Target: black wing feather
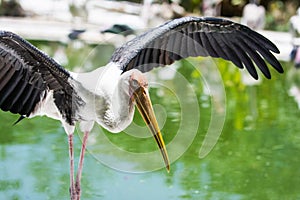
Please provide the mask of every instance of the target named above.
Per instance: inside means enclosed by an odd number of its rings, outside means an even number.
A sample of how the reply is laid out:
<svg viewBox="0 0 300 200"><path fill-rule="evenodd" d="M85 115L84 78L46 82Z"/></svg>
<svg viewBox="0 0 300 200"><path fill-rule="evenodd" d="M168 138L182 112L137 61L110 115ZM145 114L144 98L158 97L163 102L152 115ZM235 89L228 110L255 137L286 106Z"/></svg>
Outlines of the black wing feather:
<svg viewBox="0 0 300 200"><path fill-rule="evenodd" d="M4 31L0 31L0 108L4 111L9 111L13 113L17 113L23 116L28 116L34 112L38 105L43 99L49 91L53 91L53 94L55 103L66 122L73 126L75 119L75 113L79 106L83 103L81 98L77 95L69 81L70 74L51 58L17 35L13 33Z"/></svg>
<svg viewBox="0 0 300 200"><path fill-rule="evenodd" d="M229 60L231 60L235 65L241 69L245 68L244 67L242 62L240 58L241 57L237 55L233 49L233 46L230 46L227 41L225 37L220 37L216 36L215 38L218 42L223 50L226 55L226 57L224 57L224 59Z"/></svg>
<svg viewBox="0 0 300 200"><path fill-rule="evenodd" d="M243 63L246 67L247 70L253 78L258 79L258 75L254 65L251 59L250 57L249 59L249 55L239 46L240 45L234 44L232 50L233 48L233 50L239 58L239 59L243 61Z"/></svg>
<svg viewBox="0 0 300 200"><path fill-rule="evenodd" d="M220 57L228 60L228 58L226 54L223 50L218 42L215 38L216 36L215 37L214 33L208 33L206 34L209 42L218 56Z"/></svg>
<svg viewBox="0 0 300 200"><path fill-rule="evenodd" d="M271 77L268 67L264 59L272 65L278 72L282 73L283 69L281 65L271 52L279 53L278 49L273 43L263 36L247 27L243 25L225 19L204 17L200 18L196 17L186 17L170 21L162 25L143 34L128 42L116 50L111 59L111 61L119 64L123 72L136 68L143 72L151 71L154 67L168 65L177 60L188 57L203 56L208 56L220 58L231 61L240 68L246 67L250 74L257 80L258 77L253 61L268 79Z"/></svg>

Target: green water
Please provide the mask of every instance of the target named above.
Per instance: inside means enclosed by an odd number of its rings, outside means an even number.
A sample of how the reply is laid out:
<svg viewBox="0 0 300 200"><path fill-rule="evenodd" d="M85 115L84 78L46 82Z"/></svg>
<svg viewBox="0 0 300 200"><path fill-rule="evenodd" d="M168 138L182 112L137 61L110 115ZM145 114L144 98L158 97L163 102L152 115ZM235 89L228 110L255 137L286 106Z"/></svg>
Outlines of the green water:
<svg viewBox="0 0 300 200"><path fill-rule="evenodd" d="M259 85L247 86L241 82L241 73L229 63L217 60L213 61L220 66L216 68L204 59L192 59L178 63L178 72L172 80L155 79L156 83L150 90L151 97L172 162L170 174L164 169L162 159L149 132L143 124L141 117L136 113L133 125L120 134L110 134L96 125L91 135L85 161L82 184L82 199L102 199L107 200L130 199L157 200L177 199L300 199L300 126L298 122L300 112L294 98L287 94L295 74L290 72L292 66L285 64L286 73L280 76L272 70L273 80L264 79ZM67 138L59 122L42 117L25 120L14 126L17 116L8 113L0 112L0 199L69 199L69 170ZM67 53L65 65L79 67L83 65L88 70L106 63L113 49L109 46L102 46L91 52L94 47L85 47L79 44L72 44L65 46L54 43L49 44L41 42L36 44L54 57L54 50L60 49ZM223 118L213 118L214 111L226 114L224 126L216 145L204 158L199 158L200 149L207 133L217 135L213 130L218 130ZM212 69L217 69L222 75L225 92L220 85L216 87L222 91L216 93L216 98L224 92L227 96L221 96L214 105L210 92L206 91L207 85L213 88L206 74L216 73ZM81 132L75 131L75 156L79 156ZM159 77L159 70L152 72L152 76ZM198 67L204 72L200 74L191 63Z"/></svg>

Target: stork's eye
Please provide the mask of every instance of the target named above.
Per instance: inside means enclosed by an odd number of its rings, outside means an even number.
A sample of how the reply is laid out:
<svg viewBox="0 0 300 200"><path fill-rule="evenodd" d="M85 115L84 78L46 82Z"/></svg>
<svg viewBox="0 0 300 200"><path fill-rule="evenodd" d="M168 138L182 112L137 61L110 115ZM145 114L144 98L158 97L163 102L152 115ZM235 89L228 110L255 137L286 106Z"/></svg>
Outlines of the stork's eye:
<svg viewBox="0 0 300 200"><path fill-rule="evenodd" d="M131 83L131 87L134 89L135 89L139 88L140 84L139 83L136 79L132 79Z"/></svg>

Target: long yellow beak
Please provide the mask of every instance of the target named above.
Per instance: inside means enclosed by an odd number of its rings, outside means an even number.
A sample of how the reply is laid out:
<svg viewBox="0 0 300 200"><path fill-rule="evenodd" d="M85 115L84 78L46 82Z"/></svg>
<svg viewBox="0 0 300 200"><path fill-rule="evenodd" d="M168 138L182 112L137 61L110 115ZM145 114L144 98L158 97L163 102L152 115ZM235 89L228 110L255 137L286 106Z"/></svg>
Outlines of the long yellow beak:
<svg viewBox="0 0 300 200"><path fill-rule="evenodd" d="M157 121L155 116L150 98L148 94L148 90L144 87L140 87L137 91L134 92L135 102L136 100L136 105L138 109L146 124L149 128L155 139L163 157L167 171L169 172L170 170L170 165L168 156L165 144L160 131Z"/></svg>

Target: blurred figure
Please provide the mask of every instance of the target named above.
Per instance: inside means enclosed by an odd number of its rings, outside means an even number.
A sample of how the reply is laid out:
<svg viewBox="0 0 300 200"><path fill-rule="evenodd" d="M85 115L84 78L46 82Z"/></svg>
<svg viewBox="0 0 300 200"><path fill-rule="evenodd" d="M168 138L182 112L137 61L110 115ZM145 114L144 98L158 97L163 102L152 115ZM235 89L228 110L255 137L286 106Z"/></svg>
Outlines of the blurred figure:
<svg viewBox="0 0 300 200"><path fill-rule="evenodd" d="M263 6L259 5L260 1L261 0L250 0L250 3L244 6L242 17L241 19L241 23L246 25L253 29L257 30L261 30L264 29L265 23L265 9Z"/></svg>
<svg viewBox="0 0 300 200"><path fill-rule="evenodd" d="M88 16L88 12L86 6L86 1L88 0L68 0L69 6L69 10L72 16L72 19L73 25L75 28L76 29L83 29L81 28L85 26L84 24L87 22Z"/></svg>
<svg viewBox="0 0 300 200"><path fill-rule="evenodd" d="M162 23L163 23L168 20L178 18L186 15L186 11L184 9L180 4L181 0L171 0L173 1L165 0L143 0L143 6L141 12L141 17L144 21L146 25L146 28L151 27L157 26Z"/></svg>
<svg viewBox="0 0 300 200"><path fill-rule="evenodd" d="M221 10L221 1L223 0L203 0L202 7L203 15L206 16L211 16L213 17L220 16Z"/></svg>
<svg viewBox="0 0 300 200"><path fill-rule="evenodd" d="M296 67L289 69L286 80L287 80L287 84L288 88L289 88L288 93L291 97L293 97L298 106L299 110L300 108L300 75L299 64L297 69L297 65L295 64ZM297 51L300 52L299 50Z"/></svg>
<svg viewBox="0 0 300 200"><path fill-rule="evenodd" d="M290 55L291 61L295 62L294 63L295 68L298 69L300 68L300 50L298 45L294 45L293 49Z"/></svg>
<svg viewBox="0 0 300 200"><path fill-rule="evenodd" d="M300 48L299 50L300 42L300 7L299 9L298 7L297 14L291 17L290 22L290 31L292 35L292 40L293 50L292 50L290 55L291 61L293 61L297 69L300 68Z"/></svg>
<svg viewBox="0 0 300 200"><path fill-rule="evenodd" d="M290 58L293 63L294 61L294 67L289 70L287 78L290 89L289 90L289 95L293 97L298 105L299 110L300 108L300 71L298 70L300 67L300 47L299 49L300 43L300 8L298 8L296 15L292 16L290 19L290 32L292 36L292 42L293 48L290 54Z"/></svg>

